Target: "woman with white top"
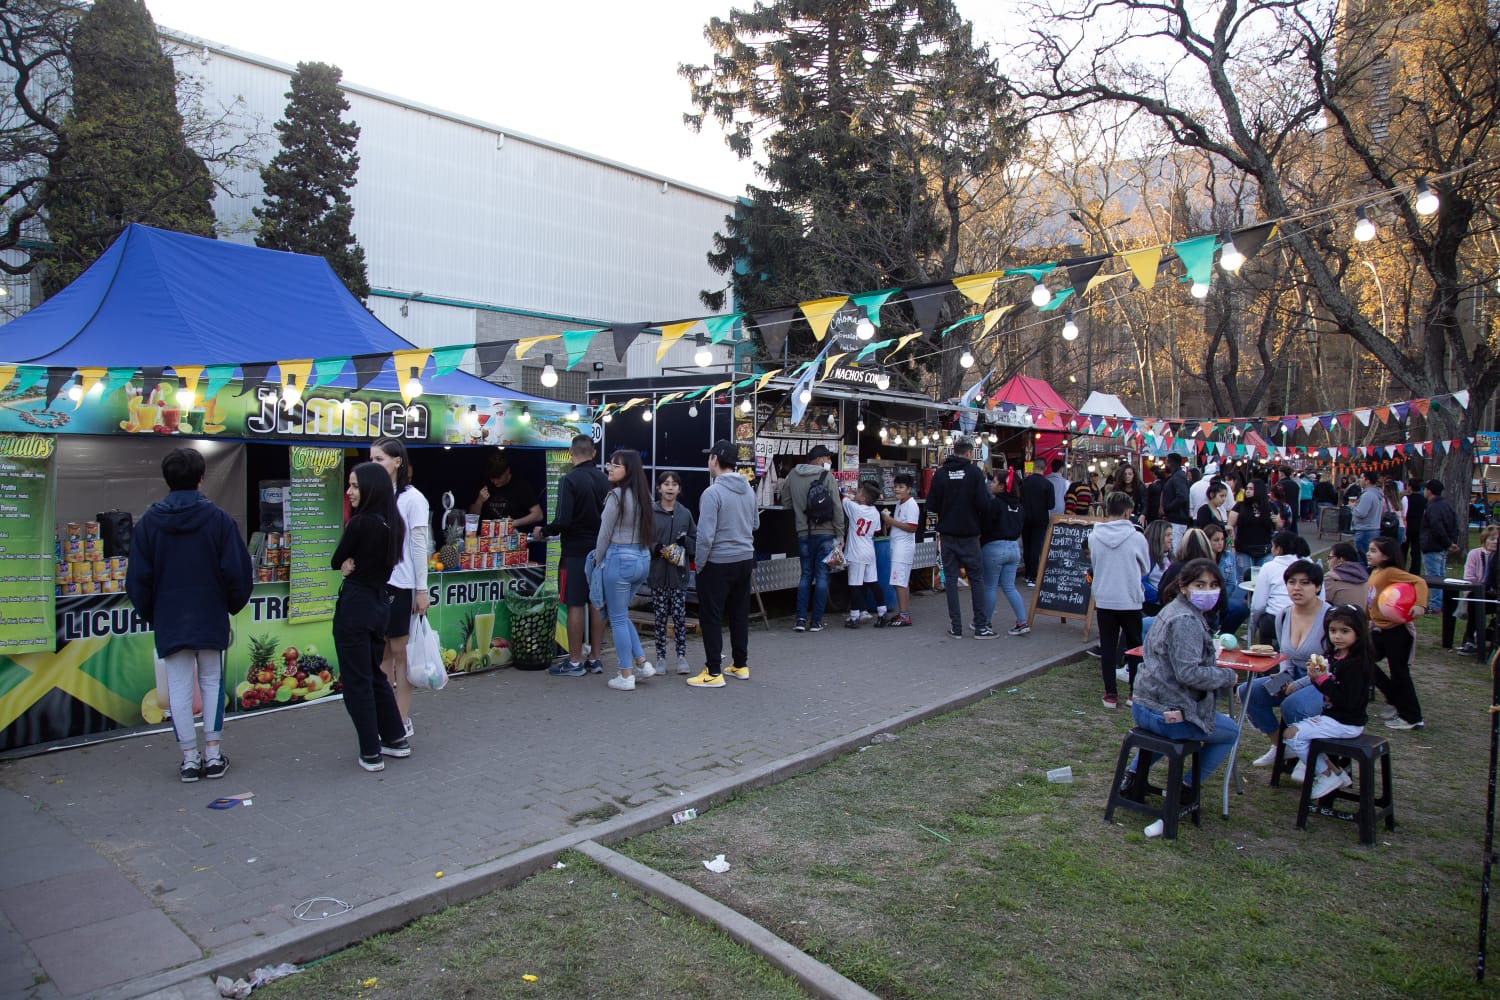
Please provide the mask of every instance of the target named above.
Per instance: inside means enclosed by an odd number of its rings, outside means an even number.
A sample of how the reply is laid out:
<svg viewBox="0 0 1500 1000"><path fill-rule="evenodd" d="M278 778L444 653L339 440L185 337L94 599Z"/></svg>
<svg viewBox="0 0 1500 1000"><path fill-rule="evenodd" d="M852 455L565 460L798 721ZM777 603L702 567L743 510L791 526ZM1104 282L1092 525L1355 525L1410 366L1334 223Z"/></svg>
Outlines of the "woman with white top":
<svg viewBox="0 0 1500 1000"><path fill-rule="evenodd" d="M1310 551L1306 542L1291 532L1279 531L1272 537L1271 546L1272 559L1259 568L1250 605L1250 635L1252 642L1269 644L1275 639L1275 617L1292 604L1283 578L1287 568L1299 559L1308 555Z"/></svg>
<svg viewBox="0 0 1500 1000"><path fill-rule="evenodd" d="M428 561L431 551L430 505L424 496L411 485L411 469L407 449L399 439L384 436L371 444L370 459L386 470L390 477L396 494L396 506L404 525L404 542L399 559L390 574L386 587L391 598L381 669L393 687L406 736L410 737L415 732L410 717L413 689L408 679L406 650L411 617L425 617L430 604L427 579Z"/></svg>
<svg viewBox="0 0 1500 1000"><path fill-rule="evenodd" d="M655 538L651 494L639 452L621 449L611 455L604 469L611 488L606 496L594 554L595 572L602 575L602 589L619 665L619 675L607 681L610 688L623 691L634 691L637 679L649 679L657 672L646 658L637 630L629 617L629 604L638 587L648 578L651 558L648 543Z"/></svg>

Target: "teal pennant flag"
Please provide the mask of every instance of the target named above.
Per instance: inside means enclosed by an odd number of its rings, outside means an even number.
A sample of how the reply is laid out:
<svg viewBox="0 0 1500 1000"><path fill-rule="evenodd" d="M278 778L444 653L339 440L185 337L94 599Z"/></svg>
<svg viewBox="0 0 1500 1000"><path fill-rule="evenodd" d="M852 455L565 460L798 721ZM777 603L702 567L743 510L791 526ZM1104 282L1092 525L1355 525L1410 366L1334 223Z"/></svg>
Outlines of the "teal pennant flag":
<svg viewBox="0 0 1500 1000"><path fill-rule="evenodd" d="M881 323L879 314L882 307L891 297L900 292L900 287L883 290L852 296L850 300L854 305L864 309L867 315L874 326L879 328Z"/></svg>
<svg viewBox="0 0 1500 1000"><path fill-rule="evenodd" d="M564 331L561 336L565 350L568 356L568 363L567 367L570 371L585 355L594 336L601 331L597 329Z"/></svg>
<svg viewBox="0 0 1500 1000"><path fill-rule="evenodd" d="M1174 250L1182 261L1188 277L1192 282L1207 285L1211 283L1213 271L1213 258L1218 246L1218 237L1210 234L1172 244Z"/></svg>
<svg viewBox="0 0 1500 1000"><path fill-rule="evenodd" d="M735 325L742 317L744 313L734 313L726 315L706 317L703 321L712 344L720 344L733 330Z"/></svg>
<svg viewBox="0 0 1500 1000"><path fill-rule="evenodd" d="M434 366L434 377L439 377L451 373L456 370L461 363L465 353L471 349L472 345L452 345L433 349L431 356Z"/></svg>
<svg viewBox="0 0 1500 1000"><path fill-rule="evenodd" d="M329 357L315 359L309 381L308 389L318 385L327 385L339 377L343 372L349 363L349 357Z"/></svg>

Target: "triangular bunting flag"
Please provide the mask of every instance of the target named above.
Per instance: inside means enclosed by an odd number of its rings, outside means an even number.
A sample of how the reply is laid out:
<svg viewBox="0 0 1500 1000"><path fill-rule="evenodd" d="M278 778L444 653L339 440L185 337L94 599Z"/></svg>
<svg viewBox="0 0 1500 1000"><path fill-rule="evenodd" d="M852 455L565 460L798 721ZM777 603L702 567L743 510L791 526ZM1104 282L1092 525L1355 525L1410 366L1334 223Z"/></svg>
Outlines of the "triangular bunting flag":
<svg viewBox="0 0 1500 1000"><path fill-rule="evenodd" d="M1379 406L1374 408L1373 412L1383 425L1388 424L1391 414L1389 406Z"/></svg>
<svg viewBox="0 0 1500 1000"><path fill-rule="evenodd" d="M921 335L920 331L905 335L899 339L897 343L887 354L885 360L889 360L894 355L899 352L912 341Z"/></svg>
<svg viewBox="0 0 1500 1000"><path fill-rule="evenodd" d="M1103 255L1093 259L1087 259L1068 265L1069 280L1073 288L1080 297L1084 295L1091 281L1100 270L1104 261L1108 259L1108 255Z"/></svg>
<svg viewBox="0 0 1500 1000"><path fill-rule="evenodd" d="M1410 404L1402 402L1400 403L1391 404L1390 409L1392 414L1398 422L1402 422L1406 421Z"/></svg>
<svg viewBox="0 0 1500 1000"><path fill-rule="evenodd" d="M348 357L319 358L314 361L312 372L309 378L309 387L317 385L326 385L332 382L342 375L350 360Z"/></svg>
<svg viewBox="0 0 1500 1000"><path fill-rule="evenodd" d="M863 309L873 325L879 328L881 324L880 311L887 300L899 292L901 288L893 288L878 291L864 293L850 297L850 302Z"/></svg>
<svg viewBox="0 0 1500 1000"><path fill-rule="evenodd" d="M731 333L743 314L737 313L707 317L703 320L711 343L716 345L720 343Z"/></svg>
<svg viewBox="0 0 1500 1000"><path fill-rule="evenodd" d="M16 370L16 366L12 365L0 365L0 390L4 390L15 374Z"/></svg>
<svg viewBox="0 0 1500 1000"><path fill-rule="evenodd" d="M1354 411L1354 415L1360 422L1362 426L1368 427L1370 423L1372 415L1372 410L1368 408L1363 408Z"/></svg>
<svg viewBox="0 0 1500 1000"><path fill-rule="evenodd" d="M1409 406L1424 417L1428 415L1431 401L1428 399L1418 399L1410 402Z"/></svg>
<svg viewBox="0 0 1500 1000"><path fill-rule="evenodd" d="M212 399L234 378L235 366L226 364L207 366L202 373L205 384L202 396L204 400ZM134 374L133 368L124 380L128 381ZM114 371L112 369L110 379L114 379Z"/></svg>
<svg viewBox="0 0 1500 1000"><path fill-rule="evenodd" d="M421 377L431 353L431 349L419 348L417 349L392 352L393 367L404 403L409 406L413 398L406 389L411 379Z"/></svg>
<svg viewBox="0 0 1500 1000"><path fill-rule="evenodd" d="M1351 429L1353 422L1353 414L1347 411L1337 413L1335 418L1338 424L1346 430Z"/></svg>
<svg viewBox="0 0 1500 1000"><path fill-rule="evenodd" d="M313 363L312 359L278 361L278 384L285 387L288 383L288 377L294 378L300 393L308 388L308 379Z"/></svg>
<svg viewBox="0 0 1500 1000"><path fill-rule="evenodd" d="M457 370L462 361L465 354L474 345L462 344L434 348L432 352L433 372L434 377L441 377Z"/></svg>
<svg viewBox="0 0 1500 1000"><path fill-rule="evenodd" d="M1452 394L1452 398L1457 402L1461 408L1467 409L1469 405L1470 393L1469 389L1463 389Z"/></svg>
<svg viewBox="0 0 1500 1000"><path fill-rule="evenodd" d="M764 389L768 382L777 375L781 373L782 369L773 369L759 376L754 387L754 391L758 392Z"/></svg>
<svg viewBox="0 0 1500 1000"><path fill-rule="evenodd" d="M662 361L669 349L690 329L699 321L689 320L661 326L661 335L656 354L656 360L659 365Z"/></svg>
<svg viewBox="0 0 1500 1000"><path fill-rule="evenodd" d="M75 409L80 408L89 391L103 379L107 373L107 368L80 368L77 373L81 390L83 394L75 405Z"/></svg>
<svg viewBox="0 0 1500 1000"><path fill-rule="evenodd" d="M1160 245L1121 255L1142 288L1148 291L1152 289L1156 281L1163 250Z"/></svg>
<svg viewBox="0 0 1500 1000"><path fill-rule="evenodd" d="M955 329L966 324L977 322L983 318L982 314L977 314L971 316L965 317L949 325L942 330L939 339L944 339Z"/></svg>
<svg viewBox="0 0 1500 1000"><path fill-rule="evenodd" d="M568 358L567 369L571 370L580 361L584 358L595 335L601 331L597 329L563 331L561 335L562 344Z"/></svg>
<svg viewBox="0 0 1500 1000"><path fill-rule="evenodd" d="M1128 270L1110 274L1097 274L1089 280L1086 286L1080 294L1086 297L1090 293L1096 288L1107 282L1121 278L1132 276L1132 272Z"/></svg>
<svg viewBox="0 0 1500 1000"><path fill-rule="evenodd" d="M355 374L355 385L356 391L364 389L381 371L390 355L366 355L364 356L355 356L351 359Z"/></svg>
<svg viewBox="0 0 1500 1000"><path fill-rule="evenodd" d="M1441 442L1445 453L1450 453L1454 442L1451 440L1444 440Z"/></svg>
<svg viewBox="0 0 1500 1000"><path fill-rule="evenodd" d="M1218 245L1218 237L1210 234L1171 244L1173 249L1182 261L1189 280L1198 284L1206 285L1211 283L1213 268L1213 257Z"/></svg>
<svg viewBox="0 0 1500 1000"><path fill-rule="evenodd" d="M1233 232L1233 239L1236 247L1242 256L1248 259L1256 255L1275 231L1277 223L1271 222Z"/></svg>
<svg viewBox="0 0 1500 1000"><path fill-rule="evenodd" d="M1040 282L1057 267L1057 263L1053 262L1039 265L1006 269L1002 274L1007 277L1026 276L1036 282Z"/></svg>
<svg viewBox="0 0 1500 1000"><path fill-rule="evenodd" d="M897 342L893 338L873 342L863 347L854 358L854 364L860 362L874 352Z"/></svg>
<svg viewBox="0 0 1500 1000"><path fill-rule="evenodd" d="M824 340L831 319L848 301L848 296L835 296L826 298L806 301L798 304L811 328L816 341L820 343Z"/></svg>
<svg viewBox="0 0 1500 1000"><path fill-rule="evenodd" d="M74 368L53 368L47 370L47 375L45 395L45 403L49 408L61 392L63 387L73 378Z"/></svg>
<svg viewBox="0 0 1500 1000"><path fill-rule="evenodd" d="M846 352L826 356L823 360L824 364L822 378L826 380L833 368L839 360L846 356Z"/></svg>
<svg viewBox="0 0 1500 1000"><path fill-rule="evenodd" d="M174 370L181 383L181 388L196 396L198 383L202 376L204 370L203 366L174 366ZM106 391L108 387L108 381L106 380Z"/></svg>
<svg viewBox="0 0 1500 1000"><path fill-rule="evenodd" d="M940 285L907 290L905 294L912 307L916 326L921 332L931 335L934 331L948 293L951 289L951 282L945 282Z"/></svg>
<svg viewBox="0 0 1500 1000"><path fill-rule="evenodd" d="M508 340L475 345L476 363L476 370L481 378L487 378L492 374L503 364L511 349L517 342Z"/></svg>
<svg viewBox="0 0 1500 1000"><path fill-rule="evenodd" d="M241 390L237 395L242 396L255 391L267 381L267 377L272 366L268 363L241 364ZM148 386L154 381L143 368L142 373L143 383ZM383 362L383 355L379 360Z"/></svg>
<svg viewBox="0 0 1500 1000"><path fill-rule="evenodd" d="M768 356L774 358L782 355L791 323L796 315L795 308L788 307L758 313L753 316L754 324L759 333Z"/></svg>
<svg viewBox="0 0 1500 1000"><path fill-rule="evenodd" d="M982 309L992 293L996 281L1003 276L1003 272L996 271L977 275L955 278L952 282L954 288L972 302L977 307Z"/></svg>
<svg viewBox="0 0 1500 1000"><path fill-rule="evenodd" d="M42 382L47 377L47 368L38 366L18 366L16 373L17 382L14 392L18 396Z"/></svg>
<svg viewBox="0 0 1500 1000"><path fill-rule="evenodd" d="M618 362L623 362L628 348L639 336L648 324L640 322L620 324L613 325L612 330L613 344Z"/></svg>
<svg viewBox="0 0 1500 1000"><path fill-rule="evenodd" d="M1013 304L1008 304L984 313L984 320L979 337L987 336L1000 320L1011 311L1017 307Z"/></svg>
<svg viewBox="0 0 1500 1000"><path fill-rule="evenodd" d="M1054 311L1061 307L1074 293L1074 289L1071 287L1058 291L1048 303L1042 306L1038 307L1038 312L1049 312Z"/></svg>
<svg viewBox="0 0 1500 1000"><path fill-rule="evenodd" d="M517 342L516 355L518 360L524 358L527 352L533 347L543 342L560 339L560 334L550 334L524 338L520 338Z"/></svg>

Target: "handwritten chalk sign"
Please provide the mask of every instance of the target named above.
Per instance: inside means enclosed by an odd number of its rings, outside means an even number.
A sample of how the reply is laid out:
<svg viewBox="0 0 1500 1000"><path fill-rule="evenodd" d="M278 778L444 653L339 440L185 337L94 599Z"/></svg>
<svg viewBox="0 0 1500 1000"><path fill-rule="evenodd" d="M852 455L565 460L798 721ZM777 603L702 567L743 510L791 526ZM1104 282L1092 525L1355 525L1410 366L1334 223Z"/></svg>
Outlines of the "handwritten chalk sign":
<svg viewBox="0 0 1500 1000"><path fill-rule="evenodd" d="M1063 618L1081 618L1084 623L1084 638L1088 639L1093 608L1090 578L1091 564L1086 547L1087 536L1098 519L1069 515L1052 515L1040 559L1040 566L1031 612L1033 620L1037 615L1050 615Z"/></svg>

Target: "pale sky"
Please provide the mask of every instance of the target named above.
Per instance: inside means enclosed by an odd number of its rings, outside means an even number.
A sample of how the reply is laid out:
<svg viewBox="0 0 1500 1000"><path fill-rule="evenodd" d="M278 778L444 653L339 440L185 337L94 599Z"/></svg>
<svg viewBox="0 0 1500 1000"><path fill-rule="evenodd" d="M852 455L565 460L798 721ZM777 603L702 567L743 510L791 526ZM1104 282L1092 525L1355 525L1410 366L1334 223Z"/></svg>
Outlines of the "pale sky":
<svg viewBox="0 0 1500 1000"><path fill-rule="evenodd" d="M712 16L724 17L733 6L748 8L751 0L655 0L647 5L600 0L530 3L483 0L403 0L145 0L156 24L280 62L321 61L340 66L344 80L590 153L726 195L739 195L754 176L749 161L738 161L711 123L696 135L680 119L691 109L687 82L676 75L678 62L707 63L711 53L701 31ZM959 8L983 12L995 24L997 0L969 0ZM975 36L990 37L981 24Z"/></svg>

